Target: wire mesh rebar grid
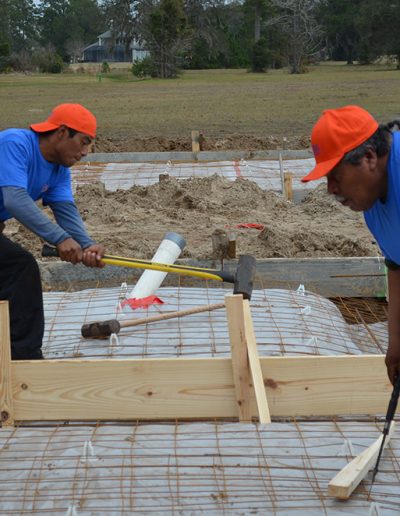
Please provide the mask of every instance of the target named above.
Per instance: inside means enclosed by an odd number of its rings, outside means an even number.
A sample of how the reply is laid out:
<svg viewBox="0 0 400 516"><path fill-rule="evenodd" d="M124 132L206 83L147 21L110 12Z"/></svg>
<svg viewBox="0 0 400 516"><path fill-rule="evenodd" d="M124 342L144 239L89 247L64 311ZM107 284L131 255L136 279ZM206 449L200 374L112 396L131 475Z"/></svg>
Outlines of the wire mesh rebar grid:
<svg viewBox="0 0 400 516"><path fill-rule="evenodd" d="M382 426L372 421L294 421L276 422L266 426L254 424L220 423L158 424L27 427L4 429L0 432L0 514L72 514L84 515L173 514L230 514L241 515L252 514L363 515L367 514L394 515L400 512L399 481L399 438L394 437L385 453L379 474L369 497L370 477L365 479L345 504L327 496L328 481L352 458L353 453L360 454L379 434Z"/></svg>

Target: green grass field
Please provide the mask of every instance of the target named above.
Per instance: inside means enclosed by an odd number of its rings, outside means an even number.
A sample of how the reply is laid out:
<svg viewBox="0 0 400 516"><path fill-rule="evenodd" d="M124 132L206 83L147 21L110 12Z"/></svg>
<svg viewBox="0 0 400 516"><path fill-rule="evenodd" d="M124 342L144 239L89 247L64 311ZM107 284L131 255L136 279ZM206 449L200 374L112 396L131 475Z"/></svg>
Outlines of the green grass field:
<svg viewBox="0 0 400 516"><path fill-rule="evenodd" d="M380 122L400 118L400 72L387 66L347 66L343 64L324 64L310 67L309 73L302 75L289 75L286 70L271 71L265 74L253 74L240 70L188 71L179 78L168 80L149 79L137 80L126 70L114 70L99 81L96 73L67 73L59 75L23 75L13 74L0 76L0 130L9 127L24 127L30 123L44 119L54 105L64 102L80 102L97 114L100 136L107 138L141 138L153 136L176 137L189 135L192 129L202 130L208 136L219 137L236 133L262 137L267 135L286 136L308 135L313 124L323 109L353 103L368 109Z"/></svg>

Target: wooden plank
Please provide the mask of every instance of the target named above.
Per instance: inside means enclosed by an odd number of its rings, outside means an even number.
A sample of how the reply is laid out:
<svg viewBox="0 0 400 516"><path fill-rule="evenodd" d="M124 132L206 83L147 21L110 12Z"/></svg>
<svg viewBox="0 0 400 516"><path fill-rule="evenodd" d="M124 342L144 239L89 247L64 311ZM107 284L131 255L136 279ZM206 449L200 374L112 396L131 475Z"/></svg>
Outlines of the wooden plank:
<svg viewBox="0 0 400 516"><path fill-rule="evenodd" d="M387 377L386 368L384 364L384 355L349 355L347 356L315 356L281 357L261 358L264 381L267 388L268 403L272 416L331 416L339 414L348 415L386 413L388 396L392 393L392 386Z"/></svg>
<svg viewBox="0 0 400 516"><path fill-rule="evenodd" d="M374 468L379 452L383 437L382 434L373 444L350 462L328 483L328 495L344 500L348 499L359 484L365 477L370 469ZM394 420L391 424L389 431L384 444L385 449L394 431L395 424Z"/></svg>
<svg viewBox="0 0 400 516"><path fill-rule="evenodd" d="M248 358L253 384L259 419L260 423L267 424L271 423L271 419L268 404L260 362L258 354L256 341L251 314L249 300L244 300L243 303L245 330L245 337L247 346Z"/></svg>
<svg viewBox="0 0 400 516"><path fill-rule="evenodd" d="M14 423L13 396L11 376L11 348L10 335L9 314L8 301L0 301L0 406L1 426L12 426Z"/></svg>
<svg viewBox="0 0 400 516"><path fill-rule="evenodd" d="M199 131L191 131L192 148L192 152L195 153L201 152L200 151L200 140L199 142L200 135Z"/></svg>
<svg viewBox="0 0 400 516"><path fill-rule="evenodd" d="M283 164L282 155L279 151L278 161L279 159L279 167L281 183L281 189L283 196L284 194L284 171Z"/></svg>
<svg viewBox="0 0 400 516"><path fill-rule="evenodd" d="M250 399L251 390L250 385L250 374L246 342L245 327L243 307L243 296L238 294L225 296L225 300L232 360L232 366L236 400L238 411L239 422L247 422L251 421Z"/></svg>
<svg viewBox="0 0 400 516"><path fill-rule="evenodd" d="M375 257L351 257L349 258L321 258L317 259L311 258L296 259L274 258L262 260L257 260L257 270L255 288L259 288L260 284L272 288L289 288L296 289L302 283L307 290L317 293L325 297L385 297L386 293L385 268L383 258ZM236 264L235 260L225 261L224 267L226 271L234 273ZM213 267L212 263L208 261L208 267ZM201 265L206 267L206 261Z"/></svg>
<svg viewBox="0 0 400 516"><path fill-rule="evenodd" d="M293 193L292 182L293 174L289 172L285 172L284 175L284 187L285 199L289 201L293 201Z"/></svg>
<svg viewBox="0 0 400 516"><path fill-rule="evenodd" d="M237 410L232 369L232 360L228 358L189 359L179 358L175 359L132 359L15 361L11 362L15 420L100 420L237 418ZM264 357L260 359L271 416L331 416L337 414L349 415L382 413L386 411L388 397L393 389L387 378L383 355L351 356ZM252 396L251 409L252 416L257 416L257 409Z"/></svg>

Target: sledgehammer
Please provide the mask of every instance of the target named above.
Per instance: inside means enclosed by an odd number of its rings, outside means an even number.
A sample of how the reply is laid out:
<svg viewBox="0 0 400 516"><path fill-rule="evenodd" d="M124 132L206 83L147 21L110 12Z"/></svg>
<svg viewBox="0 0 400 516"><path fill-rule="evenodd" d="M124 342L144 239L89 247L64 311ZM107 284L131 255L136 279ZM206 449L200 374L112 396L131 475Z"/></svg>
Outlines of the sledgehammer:
<svg viewBox="0 0 400 516"><path fill-rule="evenodd" d="M225 307L225 303L218 303L180 311L176 311L157 315L146 318L142 318L119 321L115 319L98 322L94 322L85 324L81 327L81 333L84 338L89 338L104 339L110 337L113 333L117 334L123 328L132 327L140 325L147 324L154 322L183 317L189 315L220 309Z"/></svg>
<svg viewBox="0 0 400 516"><path fill-rule="evenodd" d="M179 265L155 263L150 261L138 259L125 258L111 255L104 255L101 261L106 264L126 267L155 270L189 276L231 283L234 284L234 294L242 294L244 299L250 299L252 291L256 268L256 261L254 257L249 255L240 255L238 262L238 266L235 274L217 270L197 267ZM56 248L45 244L42 249L42 257L58 257L58 252Z"/></svg>

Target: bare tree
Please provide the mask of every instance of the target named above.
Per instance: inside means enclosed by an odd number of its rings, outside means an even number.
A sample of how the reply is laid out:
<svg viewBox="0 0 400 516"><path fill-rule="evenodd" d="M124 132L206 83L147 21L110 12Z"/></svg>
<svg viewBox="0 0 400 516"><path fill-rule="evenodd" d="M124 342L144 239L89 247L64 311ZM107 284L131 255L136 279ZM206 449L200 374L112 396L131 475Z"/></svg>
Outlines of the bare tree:
<svg viewBox="0 0 400 516"><path fill-rule="evenodd" d="M110 50L114 48L118 41L122 42L124 44L126 52L129 52L132 39L140 40L138 25L139 10L148 5L152 6L152 0L103 0L102 7L107 23L108 27L111 31Z"/></svg>
<svg viewBox="0 0 400 516"><path fill-rule="evenodd" d="M285 51L288 62L290 73L303 73L305 60L316 53L320 46L322 34L322 30L316 20L315 15L316 8L320 4L319 0L272 0L272 3L279 8L280 12L278 16L274 21L285 35L286 43L286 47Z"/></svg>
<svg viewBox="0 0 400 516"><path fill-rule="evenodd" d="M73 63L74 63L78 62L82 55L82 51L85 46L84 42L80 39L69 39L66 43L66 47L65 45L66 50L70 56Z"/></svg>

